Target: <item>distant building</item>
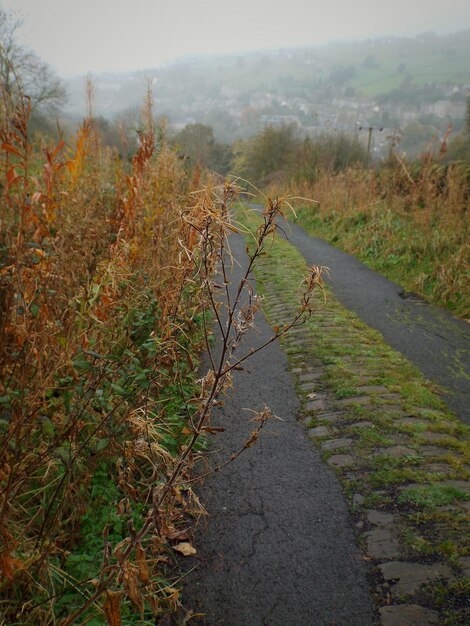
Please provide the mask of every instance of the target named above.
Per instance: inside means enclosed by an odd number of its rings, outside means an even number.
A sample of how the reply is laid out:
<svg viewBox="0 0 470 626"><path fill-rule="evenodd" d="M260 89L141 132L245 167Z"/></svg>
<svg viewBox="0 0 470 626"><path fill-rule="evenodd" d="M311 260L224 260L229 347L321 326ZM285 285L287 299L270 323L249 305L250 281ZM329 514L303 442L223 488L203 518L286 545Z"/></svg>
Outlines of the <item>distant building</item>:
<svg viewBox="0 0 470 626"><path fill-rule="evenodd" d="M279 126L293 124L299 127L301 126L298 116L292 115L276 115L262 115L260 119L261 123L265 126Z"/></svg>

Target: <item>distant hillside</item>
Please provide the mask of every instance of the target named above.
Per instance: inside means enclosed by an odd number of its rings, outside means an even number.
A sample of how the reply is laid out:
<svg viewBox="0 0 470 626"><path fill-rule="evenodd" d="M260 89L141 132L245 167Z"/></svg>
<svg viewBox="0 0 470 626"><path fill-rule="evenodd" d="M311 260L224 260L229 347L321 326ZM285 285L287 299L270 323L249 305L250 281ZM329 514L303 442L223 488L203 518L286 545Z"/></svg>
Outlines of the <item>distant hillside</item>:
<svg viewBox="0 0 470 626"><path fill-rule="evenodd" d="M375 97L386 94L400 86L404 80L422 86L428 83L466 84L470 82L470 29L458 33L439 37L431 33L422 34L413 39L405 38L387 38L352 44L337 45L331 48L332 54L330 58L336 63L355 67L355 73L350 82L360 96Z"/></svg>
<svg viewBox="0 0 470 626"><path fill-rule="evenodd" d="M196 89L196 94L202 89L214 92L227 85L232 89L243 92L251 92L263 88L293 95L303 94L319 83L340 87L346 84L354 87L358 96L373 97L387 93L398 87L405 79L419 85L430 83L453 83L464 84L470 82L470 29L456 34L439 36L429 33L420 35L415 38L385 38L349 43L333 43L326 46L296 49L286 49L254 53L241 56L232 56L187 60L171 66L161 75L163 92L172 93ZM184 77L185 81L175 89L174 79Z"/></svg>
<svg viewBox="0 0 470 626"><path fill-rule="evenodd" d="M139 105L145 89L145 78L153 79L156 106L159 114L167 116L172 124L180 128L186 124L199 122L213 126L217 136L224 142L251 135L267 124L294 122L301 128L314 132L320 128L352 131L362 125L376 124L396 130L427 115L428 135L436 130L442 130L451 121L457 129L463 118L465 98L470 94L470 29L462 32L441 36L426 32L411 39L391 37L305 48L273 50L241 55L186 58L161 68L126 74L106 74L96 76L97 113L110 118L125 110ZM78 115L83 108L83 78L68 81L70 96L69 112Z"/></svg>

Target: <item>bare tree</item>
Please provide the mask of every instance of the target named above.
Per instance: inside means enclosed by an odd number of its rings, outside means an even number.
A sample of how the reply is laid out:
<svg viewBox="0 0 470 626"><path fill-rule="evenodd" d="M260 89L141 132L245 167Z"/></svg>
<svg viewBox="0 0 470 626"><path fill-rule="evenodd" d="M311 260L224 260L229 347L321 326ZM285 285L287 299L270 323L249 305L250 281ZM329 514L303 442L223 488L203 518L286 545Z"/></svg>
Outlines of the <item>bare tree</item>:
<svg viewBox="0 0 470 626"><path fill-rule="evenodd" d="M60 79L54 75L50 67L31 50L17 42L16 34L23 22L14 15L0 8L0 87L8 98L14 98L20 93L30 98L32 114L38 116L55 114L66 99L66 91Z"/></svg>

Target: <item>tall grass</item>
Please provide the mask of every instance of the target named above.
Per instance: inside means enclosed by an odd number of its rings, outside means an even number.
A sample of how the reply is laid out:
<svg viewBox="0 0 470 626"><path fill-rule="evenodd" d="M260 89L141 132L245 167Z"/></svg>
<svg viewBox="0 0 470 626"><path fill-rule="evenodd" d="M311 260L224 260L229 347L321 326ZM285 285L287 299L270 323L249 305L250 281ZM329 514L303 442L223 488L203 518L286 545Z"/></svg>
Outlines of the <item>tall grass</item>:
<svg viewBox="0 0 470 626"><path fill-rule="evenodd" d="M39 150L28 135L29 101L24 97L15 102L5 101L1 134L1 182L2 188L0 298L1 315L0 458L0 571L2 575L2 611L8 624L52 624L91 596L94 583L116 551L110 539L123 541L144 511L151 485L161 480L181 446L186 408L175 391L187 383L193 370L190 357L200 339L195 332L197 308L178 240L188 239L188 230L181 218L181 208L190 203L189 186L176 156L164 147L156 154L150 99L146 102L139 148L130 167L104 146L91 117L84 120L71 147L62 141ZM142 544L124 568L122 583L130 602L143 607L144 597L170 600L174 591L166 593L146 578L159 553ZM110 519L94 526L92 532L104 534L99 563L89 564L88 573L73 565L73 549L80 543L83 518L94 507L106 506ZM103 493L114 484L120 499L117 516L112 516L110 502ZM167 525L180 513L170 508ZM113 595L101 609L109 612Z"/></svg>
<svg viewBox="0 0 470 626"><path fill-rule="evenodd" d="M195 393L193 356L202 341L200 314L202 300L191 278L195 268L190 254L200 244L182 214L189 206L196 221L207 211L204 203L190 195L191 187L176 155L164 145L157 153L150 98L144 108L139 148L130 166L103 146L91 116L83 122L71 147L61 141L40 151L28 135L29 100L23 97L15 103L6 101L3 112L1 159L2 188L0 296L1 315L0 460L0 571L3 576L1 609L8 624L46 624L86 605L110 564L119 560L124 614L132 603L139 611L174 602L176 591L157 578L149 574L162 557L166 534L142 538L125 560L116 545L135 535L134 525L144 523L157 487L171 470L187 439L187 421L192 412L188 399ZM170 535L183 510L195 504L190 489L184 496L175 489L159 522ZM84 518L90 522L98 547L85 567L74 558L74 548L82 543ZM107 594L105 603L98 606L111 624L116 619L118 598L107 584L101 591ZM108 519L93 519L93 508L106 507ZM205 262L211 263L209 250Z"/></svg>
<svg viewBox="0 0 470 626"><path fill-rule="evenodd" d="M70 147L61 139L54 145L41 147L32 142L28 131L29 99L4 100L1 119L0 180L2 195L0 257L0 610L4 624L19 624L154 624L157 616L178 603L179 587L168 578L174 548L184 553L192 552L188 522L203 511L192 489L191 469L210 426L211 411L230 382L231 372L263 346L237 353L260 305L249 282L250 274L276 224L283 200L268 202L253 244L247 271L234 296L229 293L227 276L230 257L226 236L235 229L229 210L239 191L236 185L203 180L200 170L190 180L175 153L162 141L157 150L150 93L143 108L138 150L129 164L103 145L90 110ZM310 299L321 275L313 269L292 325L310 315ZM211 314L219 327L223 342L220 359L213 356L207 334ZM198 352L205 345L212 367L197 385L195 379ZM257 425L238 454L253 444L270 413L267 409L256 416ZM275 330L268 344L289 329L284 326Z"/></svg>

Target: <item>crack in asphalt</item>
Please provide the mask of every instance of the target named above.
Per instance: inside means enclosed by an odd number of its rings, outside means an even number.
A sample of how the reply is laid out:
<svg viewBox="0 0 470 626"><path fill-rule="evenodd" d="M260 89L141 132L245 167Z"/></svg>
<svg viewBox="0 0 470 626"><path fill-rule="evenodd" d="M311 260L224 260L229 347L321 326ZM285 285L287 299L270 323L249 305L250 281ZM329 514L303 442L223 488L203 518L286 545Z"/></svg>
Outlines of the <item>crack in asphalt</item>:
<svg viewBox="0 0 470 626"><path fill-rule="evenodd" d="M246 558L248 560L255 556L259 542L261 536L269 530L269 524L263 511L263 514L259 516L263 523L263 527L253 533L251 541L251 549L249 553Z"/></svg>

